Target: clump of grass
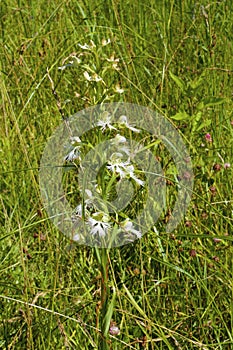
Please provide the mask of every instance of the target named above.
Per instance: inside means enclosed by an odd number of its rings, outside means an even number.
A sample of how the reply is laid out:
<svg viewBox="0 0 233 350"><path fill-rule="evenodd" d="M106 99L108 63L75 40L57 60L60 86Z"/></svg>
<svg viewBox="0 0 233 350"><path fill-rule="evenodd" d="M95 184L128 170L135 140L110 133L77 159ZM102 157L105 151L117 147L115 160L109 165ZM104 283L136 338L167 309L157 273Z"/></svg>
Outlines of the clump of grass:
<svg viewBox="0 0 233 350"><path fill-rule="evenodd" d="M93 248L74 245L55 228L48 218L41 202L38 181L38 167L45 143L62 120L80 110L102 102L124 101L149 106L169 118L182 133L191 155L195 173L195 183L190 208L183 223L171 234L163 233L169 211L143 239L108 252L108 285L111 301L114 293L116 300L110 323L119 328L120 334L108 334L108 344L113 349L229 349L233 343L232 334L233 317L232 312L232 167L223 167L227 163L232 164L232 58L232 7L229 1L208 3L174 2L131 2L79 3L72 1L59 4L42 1L25 5L11 0L1 5L1 78L2 120L0 133L1 145L0 159L2 164L0 201L1 245L0 291L1 299L0 347L8 349L32 349L97 348L100 332L99 328L101 276ZM162 147L159 156L164 167L174 176L168 153ZM97 45L90 50L83 50L79 45L90 45L92 40ZM168 197L168 209L172 209L174 198ZM112 44L103 45L102 40L109 38ZM169 193L175 192L171 180ZM53 92L48 74L54 83ZM211 143L206 138L207 134L211 135ZM215 164L222 164L218 171ZM66 69L57 69L68 64Z"/></svg>

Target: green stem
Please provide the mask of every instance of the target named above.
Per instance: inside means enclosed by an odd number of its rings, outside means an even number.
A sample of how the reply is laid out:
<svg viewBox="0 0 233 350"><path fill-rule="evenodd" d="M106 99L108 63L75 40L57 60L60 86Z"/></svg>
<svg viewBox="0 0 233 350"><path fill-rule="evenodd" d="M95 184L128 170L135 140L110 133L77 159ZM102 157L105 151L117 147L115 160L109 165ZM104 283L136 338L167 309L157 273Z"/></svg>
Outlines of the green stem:
<svg viewBox="0 0 233 350"><path fill-rule="evenodd" d="M109 288L108 283L108 249L101 249L101 252L97 247L97 257L99 261L100 265L101 273L101 307L100 322L101 336L99 344L99 349L102 350L110 350L107 338L109 327L109 320L106 316L108 313Z"/></svg>

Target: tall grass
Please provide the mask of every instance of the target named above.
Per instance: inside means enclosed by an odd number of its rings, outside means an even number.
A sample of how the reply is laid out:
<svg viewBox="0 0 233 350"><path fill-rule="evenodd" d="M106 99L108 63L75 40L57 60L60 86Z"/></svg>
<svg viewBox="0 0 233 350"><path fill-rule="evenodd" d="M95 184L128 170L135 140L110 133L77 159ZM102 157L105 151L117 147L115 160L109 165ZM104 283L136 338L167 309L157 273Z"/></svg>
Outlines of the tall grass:
<svg viewBox="0 0 233 350"><path fill-rule="evenodd" d="M1 108L0 147L1 175L0 192L1 256L0 279L0 349L97 349L100 335L99 319L101 310L101 276L94 249L73 244L52 225L41 203L38 179L38 170L45 143L63 119L83 109L103 102L124 101L146 106L158 111L172 122L182 134L191 155L195 174L195 183L191 204L184 220L172 234L166 234L164 228L168 217L164 215L158 222L155 229L134 243L110 250L108 278L110 297L117 293L112 319L120 330L120 335L108 335L108 345L113 349L231 349L233 344L232 261L232 166L225 169L224 164L233 162L232 65L233 48L232 5L230 1L207 2L177 1L73 1L49 2L42 0L29 2L10 0L1 2ZM79 45L90 44L91 39L96 45L95 52L82 56L82 65L59 69L83 52ZM159 154L163 166L171 180L175 180L175 171L171 165L168 152L162 146ZM104 79L105 84L87 81L83 73L90 68ZM173 191L172 181L167 186L167 207L172 209ZM119 59L117 71L107 59L112 57ZM109 38L112 42L104 47L101 40ZM207 133L211 133L212 143L205 139ZM124 93L118 94L117 87L124 89Z"/></svg>

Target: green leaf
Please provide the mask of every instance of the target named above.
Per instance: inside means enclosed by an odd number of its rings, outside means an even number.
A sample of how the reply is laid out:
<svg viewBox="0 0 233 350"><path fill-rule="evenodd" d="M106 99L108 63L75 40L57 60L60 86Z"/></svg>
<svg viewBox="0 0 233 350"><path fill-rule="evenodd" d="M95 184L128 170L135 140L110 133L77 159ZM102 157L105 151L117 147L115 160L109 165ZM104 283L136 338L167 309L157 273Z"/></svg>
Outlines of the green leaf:
<svg viewBox="0 0 233 350"><path fill-rule="evenodd" d="M197 132L204 128L205 127L209 126L210 125L212 121L209 119L205 121L200 124L200 125L196 130Z"/></svg>
<svg viewBox="0 0 233 350"><path fill-rule="evenodd" d="M129 290L125 285L123 282L123 286L127 294L129 299L131 302L131 303L139 313L144 319L150 322L150 320L146 314L141 308L135 300Z"/></svg>
<svg viewBox="0 0 233 350"><path fill-rule="evenodd" d="M201 110L201 109L213 106L222 104L228 101L227 100L226 98L211 97L203 99L197 106L197 109Z"/></svg>
<svg viewBox="0 0 233 350"><path fill-rule="evenodd" d="M202 76L200 77L199 78L189 82L189 86L194 90L196 90L204 81L203 77Z"/></svg>
<svg viewBox="0 0 233 350"><path fill-rule="evenodd" d="M106 314L104 318L103 324L104 324L103 334L106 338L107 337L109 330L110 324L112 317L113 312L115 304L116 295L116 291L114 287L113 288L113 294L111 302L108 306L108 308Z"/></svg>
<svg viewBox="0 0 233 350"><path fill-rule="evenodd" d="M190 116L185 112L179 112L173 116L171 116L171 119L178 120L185 120L190 118Z"/></svg>
<svg viewBox="0 0 233 350"><path fill-rule="evenodd" d="M182 93L185 89L185 84L182 79L173 74L173 73L169 71L170 76L182 91Z"/></svg>
<svg viewBox="0 0 233 350"><path fill-rule="evenodd" d="M192 131L197 131L195 130L199 127L198 124L202 117L202 112L198 112L198 113L192 116Z"/></svg>

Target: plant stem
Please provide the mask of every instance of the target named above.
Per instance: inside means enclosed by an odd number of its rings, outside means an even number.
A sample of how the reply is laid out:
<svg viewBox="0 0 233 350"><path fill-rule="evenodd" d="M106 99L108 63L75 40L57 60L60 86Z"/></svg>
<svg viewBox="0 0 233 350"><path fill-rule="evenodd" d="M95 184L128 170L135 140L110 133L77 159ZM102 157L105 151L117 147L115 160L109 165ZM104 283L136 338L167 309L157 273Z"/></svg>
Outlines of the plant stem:
<svg viewBox="0 0 233 350"><path fill-rule="evenodd" d="M104 248L101 252L101 329L102 333L101 344L101 349L104 350L109 350L109 346L106 337L108 332L109 324L108 326L108 321L106 318L106 316L108 308L109 290L108 283L108 264L109 266L108 259L108 250Z"/></svg>
<svg viewBox="0 0 233 350"><path fill-rule="evenodd" d="M100 250L96 247L96 252L98 261L100 266L101 276L101 302L100 309L101 307L100 316L100 321L101 337L99 343L99 349L104 350L109 350L109 345L107 339L108 332L110 323L108 317L106 317L108 309L109 292L108 279L108 249L104 248Z"/></svg>

